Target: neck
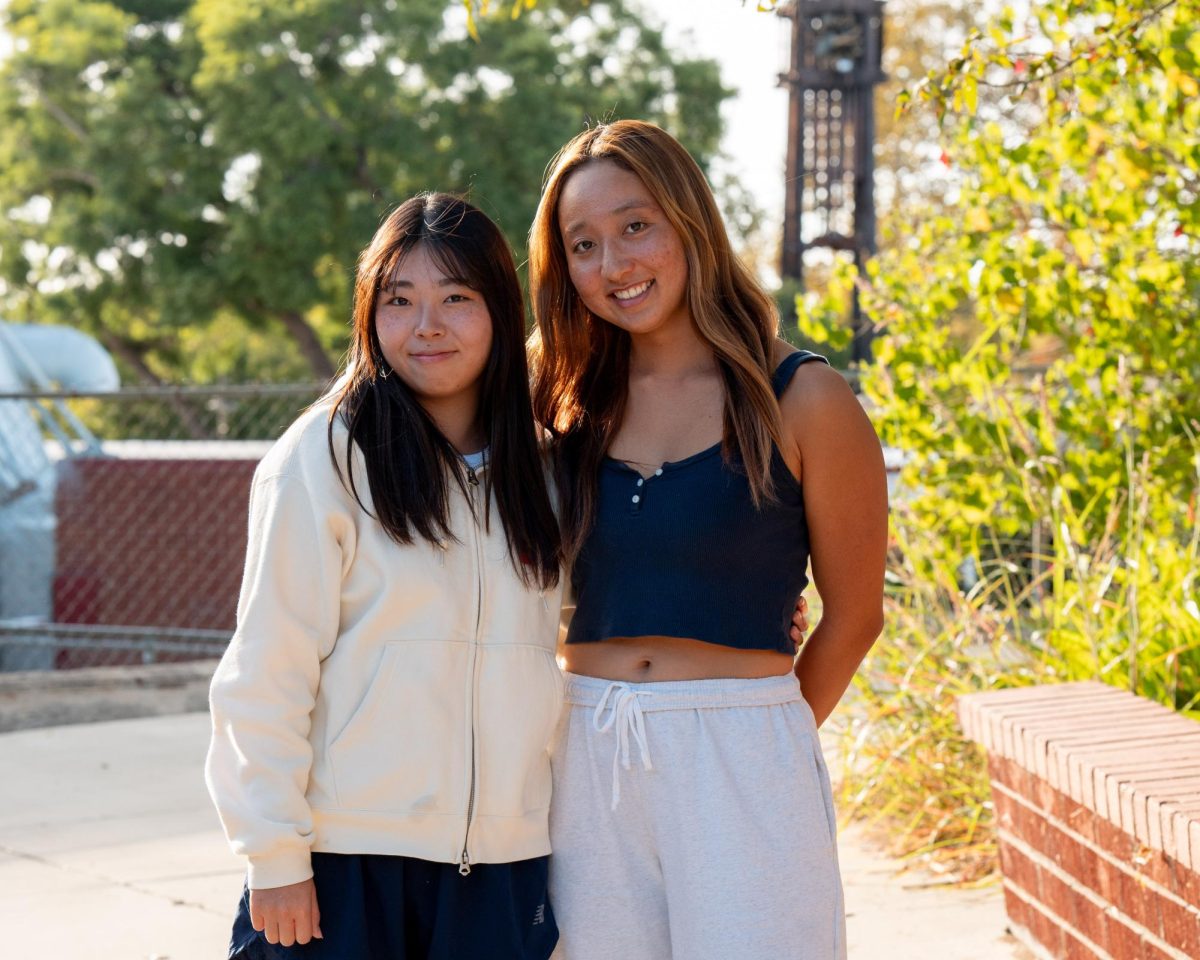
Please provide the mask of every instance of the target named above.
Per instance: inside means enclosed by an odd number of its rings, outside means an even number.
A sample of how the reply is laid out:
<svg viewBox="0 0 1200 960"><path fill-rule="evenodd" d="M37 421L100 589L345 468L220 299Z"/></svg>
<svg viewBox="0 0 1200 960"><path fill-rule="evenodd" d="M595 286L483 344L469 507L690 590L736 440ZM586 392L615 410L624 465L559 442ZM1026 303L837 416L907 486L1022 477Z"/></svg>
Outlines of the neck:
<svg viewBox="0 0 1200 960"><path fill-rule="evenodd" d="M630 360L630 376L649 376L670 379L682 379L697 373L710 373L715 365L713 350L699 335L689 316L682 321L647 334L631 335Z"/></svg>
<svg viewBox="0 0 1200 960"><path fill-rule="evenodd" d="M473 453L482 450L485 445L486 437L479 416L478 397L466 399L444 400L425 400L419 401L439 430L459 453Z"/></svg>

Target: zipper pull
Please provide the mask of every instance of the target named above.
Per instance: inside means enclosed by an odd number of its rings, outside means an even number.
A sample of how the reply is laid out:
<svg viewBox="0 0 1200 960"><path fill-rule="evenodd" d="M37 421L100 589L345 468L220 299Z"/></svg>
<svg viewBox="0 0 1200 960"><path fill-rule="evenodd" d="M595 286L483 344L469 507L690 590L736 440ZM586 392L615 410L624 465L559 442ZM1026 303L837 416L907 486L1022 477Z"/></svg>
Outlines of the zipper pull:
<svg viewBox="0 0 1200 960"><path fill-rule="evenodd" d="M464 849L461 856L460 866L458 871L462 877L468 876L471 872L471 866L468 854L465 848Z"/></svg>
<svg viewBox="0 0 1200 960"><path fill-rule="evenodd" d="M470 485L477 487L479 486L479 480L474 468L468 466L467 469L468 477L468 481Z"/></svg>

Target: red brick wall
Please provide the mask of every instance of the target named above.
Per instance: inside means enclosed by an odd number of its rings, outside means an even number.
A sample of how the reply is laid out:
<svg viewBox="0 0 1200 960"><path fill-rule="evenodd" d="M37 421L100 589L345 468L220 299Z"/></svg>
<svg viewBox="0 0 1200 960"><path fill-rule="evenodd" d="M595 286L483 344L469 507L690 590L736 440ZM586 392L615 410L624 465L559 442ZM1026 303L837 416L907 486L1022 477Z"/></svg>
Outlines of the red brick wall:
<svg viewBox="0 0 1200 960"><path fill-rule="evenodd" d="M172 460L81 458L60 465L55 504L57 516L54 620L63 623L181 627L232 631L245 551L249 486L257 460L180 459Z"/></svg>
<svg viewBox="0 0 1200 960"><path fill-rule="evenodd" d="M975 694L959 700L964 731L987 748L1007 912L1020 933L1052 957L1172 960L1200 959L1200 726L1148 701L1100 684L1084 683Z"/></svg>

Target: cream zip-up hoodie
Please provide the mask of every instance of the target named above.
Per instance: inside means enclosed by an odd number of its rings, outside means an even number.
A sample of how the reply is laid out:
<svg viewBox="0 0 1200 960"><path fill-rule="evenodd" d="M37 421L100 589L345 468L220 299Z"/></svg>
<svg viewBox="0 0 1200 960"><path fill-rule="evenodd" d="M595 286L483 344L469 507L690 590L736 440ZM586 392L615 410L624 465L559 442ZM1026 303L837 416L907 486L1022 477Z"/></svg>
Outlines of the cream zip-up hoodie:
<svg viewBox="0 0 1200 960"><path fill-rule="evenodd" d="M524 587L513 568L495 504L488 532L483 527L482 484L469 487L481 523L474 522L468 501L452 482L451 528L457 540L399 546L355 501L334 472L326 436L329 406L322 403L299 417L256 469L251 491L248 547L235 634L210 687L213 734L205 776L232 848L248 858L250 888L278 887L311 877L310 851L401 855L448 863L511 862L550 853L547 820L551 786L548 748L560 711L563 679L554 657L562 588L545 591ZM362 455L355 449L355 481L361 497L371 506ZM341 461L348 432L338 419L333 441Z"/></svg>

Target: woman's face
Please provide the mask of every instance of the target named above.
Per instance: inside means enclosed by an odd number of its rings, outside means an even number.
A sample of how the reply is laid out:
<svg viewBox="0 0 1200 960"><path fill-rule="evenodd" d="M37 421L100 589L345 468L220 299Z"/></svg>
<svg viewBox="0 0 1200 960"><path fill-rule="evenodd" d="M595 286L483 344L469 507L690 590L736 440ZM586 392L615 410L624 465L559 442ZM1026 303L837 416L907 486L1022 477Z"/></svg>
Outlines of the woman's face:
<svg viewBox="0 0 1200 960"><path fill-rule="evenodd" d="M585 305L593 314L635 336L658 332L691 320L685 301L688 273L685 251L678 235L639 177L611 161L590 161L568 176L560 195L557 214L571 281Z"/></svg>
<svg viewBox="0 0 1200 960"><path fill-rule="evenodd" d="M491 318L481 293L467 286L460 278L449 277L429 254L423 244L418 244L400 263L389 286L380 290L375 311L376 333L385 361L424 406L467 400L478 404L480 382L490 356L493 333Z"/></svg>

